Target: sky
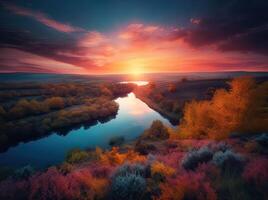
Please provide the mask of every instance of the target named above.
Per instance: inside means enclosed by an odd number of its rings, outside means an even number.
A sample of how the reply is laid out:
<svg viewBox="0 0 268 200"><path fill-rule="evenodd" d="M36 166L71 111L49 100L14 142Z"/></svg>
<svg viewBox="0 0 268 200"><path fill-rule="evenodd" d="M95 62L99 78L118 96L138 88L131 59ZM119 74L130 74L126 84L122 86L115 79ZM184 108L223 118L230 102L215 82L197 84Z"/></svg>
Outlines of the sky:
<svg viewBox="0 0 268 200"><path fill-rule="evenodd" d="M205 72L228 71L268 71L268 0L262 0L130 0L5 0L0 0L0 73L19 72L89 74L105 74L130 73L135 74L161 72Z"/></svg>

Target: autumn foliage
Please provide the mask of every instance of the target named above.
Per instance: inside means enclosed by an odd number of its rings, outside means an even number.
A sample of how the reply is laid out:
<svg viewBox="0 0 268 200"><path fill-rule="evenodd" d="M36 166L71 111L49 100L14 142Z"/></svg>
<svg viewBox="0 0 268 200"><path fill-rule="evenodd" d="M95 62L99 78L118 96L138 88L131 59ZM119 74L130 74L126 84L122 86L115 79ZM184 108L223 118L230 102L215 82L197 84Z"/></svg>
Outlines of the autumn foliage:
<svg viewBox="0 0 268 200"><path fill-rule="evenodd" d="M268 130L268 114L267 109L268 83L256 84L253 78L236 78L229 83L230 86L230 90L222 89L218 89L211 100L199 101L194 101L187 103L184 109L184 115L180 125L180 134L185 137L194 138L208 138L206 137L217 139L227 138L231 134L235 133L239 134L246 133L253 133Z"/></svg>

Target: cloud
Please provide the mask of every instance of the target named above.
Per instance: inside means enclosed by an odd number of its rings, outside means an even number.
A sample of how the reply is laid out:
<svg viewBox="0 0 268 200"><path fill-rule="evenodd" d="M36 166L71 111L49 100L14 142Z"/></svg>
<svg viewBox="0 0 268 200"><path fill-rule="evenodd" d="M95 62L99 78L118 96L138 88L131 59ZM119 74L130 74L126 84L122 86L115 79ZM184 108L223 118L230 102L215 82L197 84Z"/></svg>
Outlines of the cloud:
<svg viewBox="0 0 268 200"><path fill-rule="evenodd" d="M82 73L86 71L83 68L62 62L56 61L52 59L25 52L17 49L9 48L0 48L0 71L3 72L25 72L46 73Z"/></svg>
<svg viewBox="0 0 268 200"><path fill-rule="evenodd" d="M64 34L64 38L52 41L42 37L37 37L29 31L11 30L0 29L0 49L11 49L31 54L30 57L39 56L32 59L23 59L24 55L20 54L19 60L15 57L7 63L13 70L15 68L32 71L37 71L37 68L46 68L53 71L55 66L65 66L66 70L59 67L62 71L77 73L88 73L92 72L97 73L126 73L138 71L142 72L177 71L210 71L214 70L218 71L225 70L261 70L266 71L268 60L267 56L252 54L244 54L241 49L247 49L251 48L251 51L260 52L261 40L261 36L256 37L257 30L253 29L242 34L235 34L235 38L232 34L227 38L222 34L209 38L199 35L193 35L193 30L202 32L202 27L209 22L201 20L199 24L195 24L189 28L173 27L165 27L161 25L132 24L122 27L112 33L103 33L96 31L88 31L81 34ZM260 38L260 42L255 40L256 46L252 46L254 38ZM267 48L264 44L262 48L264 54ZM2 64L0 71L7 70ZM261 27L259 34L264 34ZM250 41L247 45L243 40ZM238 44L240 41L240 45L234 46L233 43ZM11 52L5 55L10 55L15 54ZM194 40L202 43L193 43Z"/></svg>
<svg viewBox="0 0 268 200"><path fill-rule="evenodd" d="M141 51L143 47L144 50L149 49L159 49L170 48L170 47L175 45L176 46L185 35L184 28L165 27L158 25L159 26L153 25L140 24L142 23L138 24L130 24L119 31L118 37L126 42L127 42L128 46L130 46L133 48L139 48Z"/></svg>
<svg viewBox="0 0 268 200"><path fill-rule="evenodd" d="M106 42L107 40L107 38L102 34L96 31L90 31L92 32L88 32L80 39L79 44L80 46L87 47L92 47L97 46Z"/></svg>
<svg viewBox="0 0 268 200"><path fill-rule="evenodd" d="M185 42L196 48L200 47L209 46L215 47L216 50L229 51L236 51L244 53L247 52L251 52L261 54L268 55L268 44L267 40L268 32L268 17L267 13L268 7L268 0L262 0L254 1L246 0L229 0L225 2L224 6L220 6L199 19L198 23L193 19L189 20L196 25L187 28L187 33L184 38Z"/></svg>
<svg viewBox="0 0 268 200"><path fill-rule="evenodd" d="M201 23L201 19L191 18L190 21L192 24L196 24L197 25Z"/></svg>
<svg viewBox="0 0 268 200"><path fill-rule="evenodd" d="M81 32L85 31L83 28L75 27L68 24L62 23L55 20L49 17L43 13L42 12L38 12L22 7L13 4L7 3L3 3L3 6L8 10L17 15L30 17L31 18L43 24L60 32L70 33L75 32Z"/></svg>

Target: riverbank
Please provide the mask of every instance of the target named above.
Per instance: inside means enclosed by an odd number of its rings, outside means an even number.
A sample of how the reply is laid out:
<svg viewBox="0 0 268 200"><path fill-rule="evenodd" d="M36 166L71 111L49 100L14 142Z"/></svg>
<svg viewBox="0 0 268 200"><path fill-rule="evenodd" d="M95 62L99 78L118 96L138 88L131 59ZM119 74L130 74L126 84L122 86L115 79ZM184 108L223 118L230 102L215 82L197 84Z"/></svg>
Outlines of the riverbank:
<svg viewBox="0 0 268 200"><path fill-rule="evenodd" d="M169 112L165 110L158 104L149 98L143 95L143 91L138 89L137 89L133 91L137 98L138 98L145 103L152 109L156 111L162 115L163 117L168 119L173 126L174 124L174 126L179 124L179 119L180 121L181 115L183 113L175 113Z"/></svg>
<svg viewBox="0 0 268 200"><path fill-rule="evenodd" d="M37 83L5 84L0 89L0 99L1 103L0 110L0 151L5 151L10 147L18 144L21 142L26 142L46 136L54 132L64 135L74 128L85 126L89 126L97 121L104 122L109 120L115 117L119 108L118 104L114 100L119 97L126 95L134 89L135 85L131 84L107 83L96 83L57 83L43 84ZM10 90L9 94L4 92Z"/></svg>
<svg viewBox="0 0 268 200"><path fill-rule="evenodd" d="M203 100L210 99L216 89L221 88L226 88L227 84L225 79L198 80L184 80L173 82L165 81L157 82L151 82L150 84L136 88L134 91L135 95L144 102L150 107L158 112L163 116L169 120L173 125L178 125L182 115L183 109L186 103L192 100Z"/></svg>

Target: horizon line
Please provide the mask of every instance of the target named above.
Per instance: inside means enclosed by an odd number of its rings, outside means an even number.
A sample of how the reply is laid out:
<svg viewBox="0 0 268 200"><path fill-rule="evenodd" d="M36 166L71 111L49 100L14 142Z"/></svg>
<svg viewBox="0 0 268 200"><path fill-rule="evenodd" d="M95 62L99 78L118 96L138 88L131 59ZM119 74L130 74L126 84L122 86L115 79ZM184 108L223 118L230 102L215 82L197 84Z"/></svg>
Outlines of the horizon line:
<svg viewBox="0 0 268 200"><path fill-rule="evenodd" d="M185 71L181 72L177 71L170 71L152 72L147 72L138 74L126 73L85 73L80 73L82 74L76 73L66 73L48 72L0 72L0 74L41 74L60 75L72 75L91 76L96 76L115 75L126 75L139 76L153 74L170 74L172 73L177 74L181 74L200 73L238 73L236 72L245 73L268 73L268 70L259 70L255 71L251 70L223 70L221 71Z"/></svg>

